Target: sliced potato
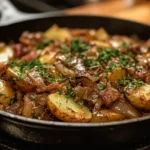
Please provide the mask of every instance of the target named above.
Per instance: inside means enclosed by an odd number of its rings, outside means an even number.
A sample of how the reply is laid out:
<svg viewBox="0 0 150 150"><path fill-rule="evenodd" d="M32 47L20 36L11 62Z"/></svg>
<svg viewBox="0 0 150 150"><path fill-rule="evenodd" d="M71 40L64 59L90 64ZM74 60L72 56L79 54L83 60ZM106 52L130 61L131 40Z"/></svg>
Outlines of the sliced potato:
<svg viewBox="0 0 150 150"><path fill-rule="evenodd" d="M20 89L21 90L26 92L30 92L34 90L35 87L32 82L27 76L25 73L24 75L20 73L19 69L16 67L14 68L8 68L6 72L6 77L9 82L14 84L15 82L16 84Z"/></svg>
<svg viewBox="0 0 150 150"><path fill-rule="evenodd" d="M8 105L9 101L13 98L14 98L14 92L12 88L10 86L6 81L0 79L0 104L3 104L4 106Z"/></svg>
<svg viewBox="0 0 150 150"><path fill-rule="evenodd" d="M7 62L11 59L13 58L14 54L13 50L9 47L7 46L5 47L4 48L4 49L0 51L0 62Z"/></svg>
<svg viewBox="0 0 150 150"><path fill-rule="evenodd" d="M116 82L121 79L124 79L122 78L126 75L126 71L122 68L120 67L115 68L111 73L110 71L108 74L108 80L111 82Z"/></svg>
<svg viewBox="0 0 150 150"><path fill-rule="evenodd" d="M61 120L67 122L89 122L92 116L92 114L86 106L82 106L76 103L75 102L72 98L68 98L63 95L57 94L59 93L53 93L55 94L50 94L48 97L48 106L52 114Z"/></svg>
<svg viewBox="0 0 150 150"><path fill-rule="evenodd" d="M104 122L117 121L125 119L125 117L123 114L119 114L119 113L112 111L114 110L109 110L106 109L102 110L101 110L92 116L92 120L91 118L90 122L98 123L99 122Z"/></svg>
<svg viewBox="0 0 150 150"><path fill-rule="evenodd" d="M136 107L141 109L150 110L150 85L146 84L145 84L141 86L136 89L132 89L126 92L126 96L129 101L130 101L132 105Z"/></svg>
<svg viewBox="0 0 150 150"><path fill-rule="evenodd" d="M49 38L50 39L59 39L57 40L70 39L71 37L71 35L69 31L65 28L59 28L59 27L55 25L53 26L46 31L45 33L45 37Z"/></svg>

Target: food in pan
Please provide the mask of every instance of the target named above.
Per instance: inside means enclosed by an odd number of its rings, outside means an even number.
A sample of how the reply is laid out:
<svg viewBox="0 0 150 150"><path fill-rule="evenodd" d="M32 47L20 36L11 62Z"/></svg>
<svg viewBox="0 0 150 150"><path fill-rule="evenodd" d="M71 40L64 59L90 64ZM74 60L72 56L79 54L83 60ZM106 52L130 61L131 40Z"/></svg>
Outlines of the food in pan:
<svg viewBox="0 0 150 150"><path fill-rule="evenodd" d="M0 110L8 112L17 115L42 120L70 122L86 122L93 123L117 121L145 116L150 114L150 40L144 41L137 36L113 35L108 34L104 28L94 29L65 28L54 25L44 32L31 32L27 31L23 32L18 41L11 41L7 43L0 42Z"/></svg>

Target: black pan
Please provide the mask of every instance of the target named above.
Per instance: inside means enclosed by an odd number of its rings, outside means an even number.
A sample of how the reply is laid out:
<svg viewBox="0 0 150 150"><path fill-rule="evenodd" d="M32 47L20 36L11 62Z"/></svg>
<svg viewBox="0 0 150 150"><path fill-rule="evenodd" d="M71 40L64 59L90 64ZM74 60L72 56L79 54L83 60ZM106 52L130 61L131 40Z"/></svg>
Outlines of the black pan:
<svg viewBox="0 0 150 150"><path fill-rule="evenodd" d="M103 123L70 123L47 121L41 121L33 119L30 119L0 111L0 129L10 134L15 137L28 141L40 143L92 143L105 144L118 143L122 143L130 141L133 139L139 139L144 136L149 136L150 116L134 119L121 121L117 122ZM120 34L131 35L136 34L141 38L147 40L150 36L150 26L130 21L119 19L107 17L89 16L70 16L58 15L56 12L57 16L53 17L49 14L40 15L26 21L20 21L1 25L0 30L0 41L4 41L6 42L10 40L17 40L20 35L24 30L35 31L44 31L48 28L55 23L62 27L67 27L90 28L96 28L103 27L111 34Z"/></svg>

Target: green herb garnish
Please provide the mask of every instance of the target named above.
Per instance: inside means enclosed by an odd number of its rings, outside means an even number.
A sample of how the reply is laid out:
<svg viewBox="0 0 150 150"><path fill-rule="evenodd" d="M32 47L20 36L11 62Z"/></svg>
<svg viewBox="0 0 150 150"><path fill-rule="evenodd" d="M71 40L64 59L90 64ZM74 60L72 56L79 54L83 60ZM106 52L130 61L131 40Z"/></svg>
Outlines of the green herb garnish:
<svg viewBox="0 0 150 150"><path fill-rule="evenodd" d="M112 56L113 57L118 57L119 55L119 51L117 50L112 49L108 48L104 48L103 52L102 49L99 49L99 54L98 61L102 62L103 60L105 62L110 60Z"/></svg>
<svg viewBox="0 0 150 150"><path fill-rule="evenodd" d="M11 105L15 103L16 101L17 103L16 95L15 97L11 99L8 103L8 105Z"/></svg>
<svg viewBox="0 0 150 150"><path fill-rule="evenodd" d="M127 86L129 88L135 89L144 84L145 84L143 81L134 79L132 80L127 80L123 79L125 80L120 80L119 83L120 86Z"/></svg>
<svg viewBox="0 0 150 150"><path fill-rule="evenodd" d="M98 73L97 73L93 76L98 77L101 75Z"/></svg>
<svg viewBox="0 0 150 150"><path fill-rule="evenodd" d="M42 49L49 45L50 44L56 42L53 40L45 39L35 47L37 48L35 49Z"/></svg>
<svg viewBox="0 0 150 150"><path fill-rule="evenodd" d="M121 46L121 48L127 48L131 45L129 43L125 42L123 42Z"/></svg>
<svg viewBox="0 0 150 150"><path fill-rule="evenodd" d="M71 98L75 96L75 94L71 86L66 86L66 92L58 90L57 93L65 96L68 98Z"/></svg>
<svg viewBox="0 0 150 150"><path fill-rule="evenodd" d="M85 66L90 67L98 65L98 62L91 59L84 59L83 62Z"/></svg>
<svg viewBox="0 0 150 150"><path fill-rule="evenodd" d="M20 72L19 74L18 72L18 77L23 80L26 76L26 75L25 73L30 70L34 68L38 71L41 76L49 78L49 79L51 82L55 82L55 80L47 70L43 68L43 64L40 64L42 63L38 60L40 59L36 59L30 62L25 61L21 62L19 62L15 61L11 62L10 66L11 68L18 67L18 68Z"/></svg>
<svg viewBox="0 0 150 150"><path fill-rule="evenodd" d="M105 85L104 85L100 83L101 84L99 84L97 89L99 90L97 91L101 91L105 89Z"/></svg>
<svg viewBox="0 0 150 150"><path fill-rule="evenodd" d="M89 45L85 43L84 43L79 39L73 39L71 42L71 53L73 54L77 53L81 53L89 49Z"/></svg>
<svg viewBox="0 0 150 150"><path fill-rule="evenodd" d="M106 67L106 71L112 71L117 67L121 67L121 64L117 63L115 64L111 64Z"/></svg>
<svg viewBox="0 0 150 150"><path fill-rule="evenodd" d="M122 68L126 66L129 62L129 58L127 58L127 57L123 55L119 57L120 61L120 66L121 64Z"/></svg>
<svg viewBox="0 0 150 150"><path fill-rule="evenodd" d="M65 54L69 53L69 47L65 44L61 44L60 48L61 46L61 52L60 50L61 54Z"/></svg>
<svg viewBox="0 0 150 150"><path fill-rule="evenodd" d="M67 96L72 97L76 96L75 95L75 94L71 86L68 86L66 87L67 91Z"/></svg>
<svg viewBox="0 0 150 150"><path fill-rule="evenodd" d="M5 96L6 98L6 95L0 92L0 97Z"/></svg>

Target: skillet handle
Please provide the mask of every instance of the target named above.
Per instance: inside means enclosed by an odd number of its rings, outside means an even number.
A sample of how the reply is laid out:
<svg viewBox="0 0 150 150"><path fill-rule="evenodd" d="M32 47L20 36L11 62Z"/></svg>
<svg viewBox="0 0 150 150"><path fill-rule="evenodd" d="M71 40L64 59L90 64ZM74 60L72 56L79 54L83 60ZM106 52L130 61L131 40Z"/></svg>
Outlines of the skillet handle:
<svg viewBox="0 0 150 150"><path fill-rule="evenodd" d="M0 26L10 25L11 24L26 20L37 19L49 17L61 15L65 15L60 11L55 11L40 13L25 13L20 11L8 0L0 0L1 1L0 4Z"/></svg>

